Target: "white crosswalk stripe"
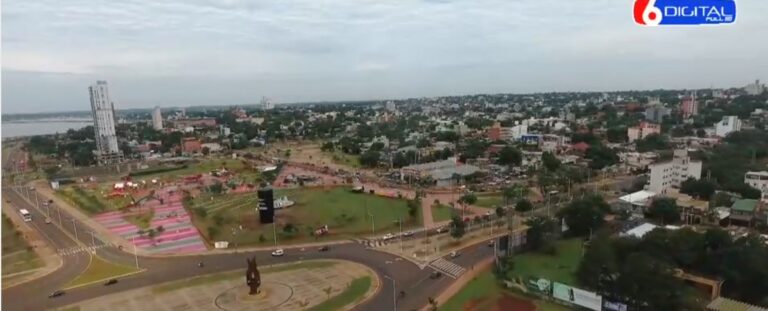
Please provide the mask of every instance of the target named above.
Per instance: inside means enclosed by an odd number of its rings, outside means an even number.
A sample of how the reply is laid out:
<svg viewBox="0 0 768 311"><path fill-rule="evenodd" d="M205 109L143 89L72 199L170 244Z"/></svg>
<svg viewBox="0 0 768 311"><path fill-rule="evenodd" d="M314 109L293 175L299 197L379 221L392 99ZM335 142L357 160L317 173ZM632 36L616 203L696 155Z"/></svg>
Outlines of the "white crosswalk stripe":
<svg viewBox="0 0 768 311"><path fill-rule="evenodd" d="M355 241L357 242L364 245L369 248L375 248L383 246L388 244L391 241L378 240L380 239L375 240L363 239L359 239Z"/></svg>
<svg viewBox="0 0 768 311"><path fill-rule="evenodd" d="M102 248L108 246L107 244L99 244L101 245L91 246L83 246L73 247L62 249L58 249L57 251L60 255L65 256L74 255L81 252L92 252L96 250L97 249Z"/></svg>
<svg viewBox="0 0 768 311"><path fill-rule="evenodd" d="M465 268L443 258L439 258L430 263L431 267L440 271L454 278L457 278L465 272L467 272Z"/></svg>

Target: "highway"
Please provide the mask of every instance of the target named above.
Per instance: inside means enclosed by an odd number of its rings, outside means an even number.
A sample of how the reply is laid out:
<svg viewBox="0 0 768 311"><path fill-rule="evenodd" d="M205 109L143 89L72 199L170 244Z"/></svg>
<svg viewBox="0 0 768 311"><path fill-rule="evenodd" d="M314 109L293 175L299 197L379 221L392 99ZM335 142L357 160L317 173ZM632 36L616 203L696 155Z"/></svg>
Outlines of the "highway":
<svg viewBox="0 0 768 311"><path fill-rule="evenodd" d="M360 244L351 242L332 246L329 252L319 252L315 249L286 248L284 257L272 257L268 250L221 254L202 254L185 256L159 257L138 256L139 267L147 271L121 279L117 284L108 287L96 285L69 290L65 295L54 299L46 297L53 291L59 289L85 269L89 261L89 253L85 251L63 256L64 264L62 268L45 277L3 290L2 306L4 310L41 310L59 307L100 296L200 275L246 268L245 258L255 255L260 266L304 260L327 258L349 260L366 265L378 274L382 286L375 296L356 308L358 310L393 310L392 283L385 275L395 280L396 292L404 290L407 296L397 300L397 310L408 310L417 309L427 304L427 297L435 297L454 280L447 276L431 279L432 268L420 269L414 264L390 254L369 249ZM25 200L9 187L3 189L4 200L10 200L16 208L26 208L34 215L31 225L45 237L54 249L61 249L105 244L96 235L92 236L87 227L72 217L63 208L49 207L52 224L45 224L44 217L49 212L47 207L36 207ZM462 256L450 260L468 269L475 263L492 255L493 249L482 244L462 251ZM136 260L131 250L121 250L115 247L103 245L95 251L100 257L125 265L136 265ZM197 267L200 260L205 262L204 268ZM38 197L41 203L48 198ZM35 197L31 195L33 203Z"/></svg>

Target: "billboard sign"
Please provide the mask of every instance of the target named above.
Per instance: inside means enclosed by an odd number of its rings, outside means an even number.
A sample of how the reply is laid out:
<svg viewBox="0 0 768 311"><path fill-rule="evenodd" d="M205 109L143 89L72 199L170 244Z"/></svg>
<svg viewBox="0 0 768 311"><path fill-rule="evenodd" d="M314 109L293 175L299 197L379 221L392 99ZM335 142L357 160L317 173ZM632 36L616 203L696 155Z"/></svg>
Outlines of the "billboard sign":
<svg viewBox="0 0 768 311"><path fill-rule="evenodd" d="M529 292L532 293L544 296L551 296L552 292L552 283L548 279L540 278L529 278L526 283L526 286Z"/></svg>
<svg viewBox="0 0 768 311"><path fill-rule="evenodd" d="M627 311L628 309L626 304L618 302L614 302L606 300L603 300L603 310L606 311Z"/></svg>
<svg viewBox="0 0 768 311"><path fill-rule="evenodd" d="M553 296L558 299L577 305L593 310L600 311L602 307L602 297L595 293L572 287L562 283L554 282L553 285Z"/></svg>

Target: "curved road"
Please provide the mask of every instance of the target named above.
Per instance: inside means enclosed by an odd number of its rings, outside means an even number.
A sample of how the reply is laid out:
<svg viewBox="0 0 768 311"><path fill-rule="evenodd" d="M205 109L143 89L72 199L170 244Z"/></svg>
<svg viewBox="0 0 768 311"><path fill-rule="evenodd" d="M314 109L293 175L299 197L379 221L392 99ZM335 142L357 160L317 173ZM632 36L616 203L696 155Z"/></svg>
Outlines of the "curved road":
<svg viewBox="0 0 768 311"><path fill-rule="evenodd" d="M407 310L418 309L427 304L427 297L435 297L454 280L447 276L436 279L430 279L431 268L421 269L411 262L390 254L367 249L363 245L351 242L332 246L329 252L319 252L315 249L300 250L287 248L285 256L276 258L271 256L269 251L244 251L236 253L223 253L167 257L148 257L138 256L139 265L145 272L123 278L113 286L94 285L70 290L63 296L51 299L46 297L53 291L59 289L83 271L88 264L90 255L86 250L62 256L64 262L62 268L44 277L3 290L2 305L3 310L40 310L59 307L96 297L151 285L205 274L246 268L245 257L256 256L259 265L265 265L311 259L330 258L354 261L368 266L377 273L382 286L374 296L355 309L362 310L394 310L392 283L386 276L395 280L396 292L406 290L406 298L397 300L397 310ZM36 207L10 188L3 188L4 199L9 200L18 208L27 208L33 215L33 221L29 224L47 238L49 244L56 249L97 245L96 254L108 260L125 265L136 265L134 254L106 245L89 231L87 227L69 215L64 209ZM493 249L481 244L462 251L462 255L452 261L468 269L475 263L492 255ZM53 223L45 225L44 218L49 212ZM201 259L206 263L202 269L196 265Z"/></svg>

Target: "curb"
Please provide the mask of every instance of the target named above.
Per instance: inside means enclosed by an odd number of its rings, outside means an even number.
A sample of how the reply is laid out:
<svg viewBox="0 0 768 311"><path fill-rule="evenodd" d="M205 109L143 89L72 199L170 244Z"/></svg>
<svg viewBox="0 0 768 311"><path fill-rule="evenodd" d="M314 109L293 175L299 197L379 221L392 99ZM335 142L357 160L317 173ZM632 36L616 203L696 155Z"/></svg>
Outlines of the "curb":
<svg viewBox="0 0 768 311"><path fill-rule="evenodd" d="M381 278L378 273L369 267L359 263L355 263L362 266L367 270L374 276L375 276L376 282L375 286L373 290L369 289L362 298L355 302L346 306L342 307L342 310L352 310L356 308L366 302L372 297L374 297L380 293L382 288L382 283Z"/></svg>
<svg viewBox="0 0 768 311"><path fill-rule="evenodd" d="M148 269L142 269L140 270L123 274L109 277L78 285L64 288L61 289L64 290L70 290L93 285L98 283L102 283L111 279L123 278L124 277L145 272Z"/></svg>

